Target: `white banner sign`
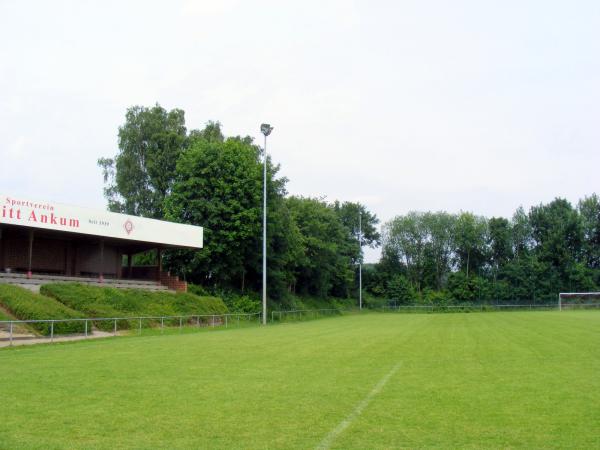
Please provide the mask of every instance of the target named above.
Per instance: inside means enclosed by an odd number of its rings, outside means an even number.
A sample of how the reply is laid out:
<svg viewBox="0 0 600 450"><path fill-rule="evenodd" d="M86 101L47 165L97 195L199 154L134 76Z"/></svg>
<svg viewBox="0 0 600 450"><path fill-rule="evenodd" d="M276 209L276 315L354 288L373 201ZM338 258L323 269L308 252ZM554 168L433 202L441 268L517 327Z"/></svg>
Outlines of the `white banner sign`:
<svg viewBox="0 0 600 450"><path fill-rule="evenodd" d="M203 227L175 223L103 211L29 199L0 195L0 223L98 236L191 248L203 248Z"/></svg>

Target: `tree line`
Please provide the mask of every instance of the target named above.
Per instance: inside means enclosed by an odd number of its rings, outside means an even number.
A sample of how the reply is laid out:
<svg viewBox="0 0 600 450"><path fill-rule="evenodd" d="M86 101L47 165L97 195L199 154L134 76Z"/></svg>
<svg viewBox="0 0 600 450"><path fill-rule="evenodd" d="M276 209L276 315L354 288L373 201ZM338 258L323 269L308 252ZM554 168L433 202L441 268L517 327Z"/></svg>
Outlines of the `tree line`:
<svg viewBox="0 0 600 450"><path fill-rule="evenodd" d="M559 291L597 291L600 284L600 200L596 194L584 198L575 207L563 198L533 207L527 211L520 207L510 219L499 217L487 218L470 213L414 212L398 216L384 224L380 235L377 217L362 204L292 196L286 192L287 179L279 174L281 168L267 157L268 231L267 237L269 297L281 304L291 294L344 298L357 297L357 264L362 261L361 246L382 247L382 257L378 263L365 266L363 277L366 302L424 303L554 301ZM191 282L210 290L225 290L251 294L260 291L262 271L262 184L263 150L248 136L224 136L219 122L209 122L203 128L187 130L183 109L166 110L158 104L152 107L135 106L127 110L124 123L118 131L118 152L114 157L98 159L104 175L104 193L111 211L202 226L205 231L205 248L199 251L169 251L164 258L164 266ZM362 219L362 235L358 231L359 214Z"/></svg>
<svg viewBox="0 0 600 450"><path fill-rule="evenodd" d="M184 111L177 109L167 111L159 105L150 108L137 106L128 109L124 123L118 130L118 153L112 158L100 158L98 162L104 173L104 193L111 211L202 226L205 232L205 248L199 251L170 251L164 255L164 266L191 282L212 289L230 289L242 293L256 292L261 288L262 266L262 219L263 151L250 137L224 136L219 122L210 122L202 129L187 130ZM286 187L287 179L279 175L280 167L267 157L268 234L267 239L269 297L282 302L288 293L324 297L348 297L356 294L356 265L362 258L359 242L358 221L362 215L362 245L379 246L378 218L361 204L350 202L328 202L322 198L307 198L287 195Z"/></svg>
<svg viewBox="0 0 600 450"><path fill-rule="evenodd" d="M558 198L548 203L534 206L528 212L519 207L510 219L499 217L486 218L467 212L452 215L445 212L411 212L393 219L383 225L382 260L368 272L368 289L372 294L388 298L400 303L430 303L473 302L556 301L558 292L583 292L598 291L600 280L600 200L594 193L573 206L567 200Z"/></svg>

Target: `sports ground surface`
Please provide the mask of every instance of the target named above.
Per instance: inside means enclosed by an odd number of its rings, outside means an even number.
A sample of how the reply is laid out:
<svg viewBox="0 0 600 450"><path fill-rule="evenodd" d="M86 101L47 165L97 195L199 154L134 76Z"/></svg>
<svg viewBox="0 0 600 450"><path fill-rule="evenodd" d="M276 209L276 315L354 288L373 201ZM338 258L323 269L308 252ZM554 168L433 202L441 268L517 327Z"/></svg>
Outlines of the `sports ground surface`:
<svg viewBox="0 0 600 450"><path fill-rule="evenodd" d="M358 448L600 448L600 311L555 312L510 312L438 314L365 314L273 326L120 338L0 350L1 448Z"/></svg>

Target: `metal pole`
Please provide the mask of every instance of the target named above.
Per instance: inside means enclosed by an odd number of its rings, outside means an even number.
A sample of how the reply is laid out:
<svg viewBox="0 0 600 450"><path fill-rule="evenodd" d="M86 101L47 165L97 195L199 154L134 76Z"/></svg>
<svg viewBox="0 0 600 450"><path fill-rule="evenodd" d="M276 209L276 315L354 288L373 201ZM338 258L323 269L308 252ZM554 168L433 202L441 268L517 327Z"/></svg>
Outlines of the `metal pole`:
<svg viewBox="0 0 600 450"><path fill-rule="evenodd" d="M139 333L141 336L142 328L142 320L140 317L139 322Z"/></svg>
<svg viewBox="0 0 600 450"><path fill-rule="evenodd" d="M117 321L118 320L114 319L114 328L113 335L116 336L117 328Z"/></svg>
<svg viewBox="0 0 600 450"><path fill-rule="evenodd" d="M264 139L264 149L263 172L263 250L262 285L262 301L263 311L262 318L263 325L266 325L267 303L267 264L266 260L267 248L266 244L267 232L267 155L267 137L265 134Z"/></svg>
<svg viewBox="0 0 600 450"><path fill-rule="evenodd" d="M359 244L360 248L359 261L359 309L362 310L362 215L360 209L359 211Z"/></svg>
<svg viewBox="0 0 600 450"><path fill-rule="evenodd" d="M164 317L161 316L161 333L163 332L164 326Z"/></svg>
<svg viewBox="0 0 600 450"><path fill-rule="evenodd" d="M85 337L88 337L88 322L89 321L85 320Z"/></svg>
<svg viewBox="0 0 600 450"><path fill-rule="evenodd" d="M51 321L51 342L53 342L54 334L54 321Z"/></svg>
<svg viewBox="0 0 600 450"><path fill-rule="evenodd" d="M229 316L225 315L225 325L227 329L228 327L228 317Z"/></svg>
<svg viewBox="0 0 600 450"><path fill-rule="evenodd" d="M13 323L11 320L10 325L10 346L14 345L13 344Z"/></svg>

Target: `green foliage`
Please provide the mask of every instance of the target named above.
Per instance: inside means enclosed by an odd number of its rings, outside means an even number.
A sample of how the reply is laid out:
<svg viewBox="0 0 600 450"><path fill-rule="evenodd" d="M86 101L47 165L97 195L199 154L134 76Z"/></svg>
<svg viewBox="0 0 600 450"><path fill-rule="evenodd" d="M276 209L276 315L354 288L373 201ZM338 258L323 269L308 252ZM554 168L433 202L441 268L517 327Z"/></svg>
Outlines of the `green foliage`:
<svg viewBox="0 0 600 450"><path fill-rule="evenodd" d="M104 192L109 204L109 208L113 211L161 219L164 215L164 200L170 194L175 177L176 164L187 143L184 111L177 109L168 112L157 104L151 108L136 106L127 109L125 124L119 128L119 153L113 158L102 158L97 162L103 171L105 186Z"/></svg>
<svg viewBox="0 0 600 450"><path fill-rule="evenodd" d="M463 212L454 216L444 213L411 213L393 219L384 225L384 233L382 258L368 278L367 289L375 295L389 295L384 286L400 274L405 275L426 303L430 291L440 291L453 302L540 302L554 301L559 291L593 291L599 289L600 279L599 254L600 202L595 194L580 202L577 209L564 199L556 199L548 204L532 207L528 214L520 207L510 220L499 217L488 219Z"/></svg>
<svg viewBox="0 0 600 450"><path fill-rule="evenodd" d="M200 285L195 284L191 283L188 283L188 292L195 295L200 296L208 296L210 295L207 289Z"/></svg>
<svg viewBox="0 0 600 450"><path fill-rule="evenodd" d="M0 284L0 305L7 310L15 317L19 320L71 319L84 317L80 312L68 307L52 298L42 295L36 294L28 290L17 286ZM84 331L85 324L83 322L75 321L73 322L56 322L54 325L54 334L80 333ZM43 335L49 335L51 330L51 325L48 323L32 323L28 325Z"/></svg>
<svg viewBox="0 0 600 450"><path fill-rule="evenodd" d="M231 299L232 301L226 304L232 312L241 313L256 313L261 311L261 303L258 299L249 297L248 295L240 295L242 296L237 296Z"/></svg>
<svg viewBox="0 0 600 450"><path fill-rule="evenodd" d="M583 257L587 266L593 269L600 269L600 199L595 193L589 197L585 198L579 202L578 209L582 223L582 229L584 241L583 248Z"/></svg>
<svg viewBox="0 0 600 450"><path fill-rule="evenodd" d="M66 283L64 284L49 284L42 286L41 290L43 294L56 299L75 310L80 311L88 317L99 317L114 318L140 316L209 315L226 313L227 309L221 299L214 297L201 297L188 293L175 293L160 291L152 291L133 289L120 289ZM99 321L95 324L100 328L110 330L113 324L109 322ZM119 328L127 328L129 325L128 321L124 320L119 323Z"/></svg>
<svg viewBox="0 0 600 450"><path fill-rule="evenodd" d="M300 233L303 251L296 263L297 284L294 291L302 295L347 297L354 277L351 263L357 250L356 242L348 232L347 228L342 224L334 209L321 200L309 198L290 197L285 200Z"/></svg>
<svg viewBox="0 0 600 450"><path fill-rule="evenodd" d="M387 288L385 294L387 298L397 304L413 304L417 302L418 298L417 294L412 286L405 276L398 274L388 282Z"/></svg>

